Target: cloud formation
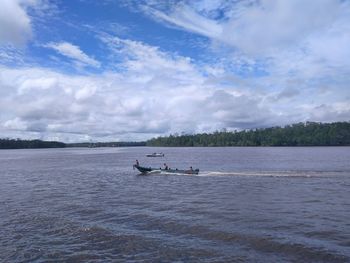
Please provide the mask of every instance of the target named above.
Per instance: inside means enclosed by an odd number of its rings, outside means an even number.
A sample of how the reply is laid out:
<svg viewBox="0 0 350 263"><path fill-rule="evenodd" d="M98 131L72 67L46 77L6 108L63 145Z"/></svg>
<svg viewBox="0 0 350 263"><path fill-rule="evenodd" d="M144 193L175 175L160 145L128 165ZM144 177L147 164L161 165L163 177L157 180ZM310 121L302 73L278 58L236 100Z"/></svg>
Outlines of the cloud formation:
<svg viewBox="0 0 350 263"><path fill-rule="evenodd" d="M31 137L40 135L43 139L57 139L65 141L108 140L148 139L154 136L179 132L189 133L214 131L224 128L231 130L264 127L311 119L320 121L329 120L330 115L336 115L339 120L350 116L349 106L332 103L317 105L317 103L293 105L289 100L299 96L299 92L292 89L283 91L275 95L274 105L269 98L270 94L249 90L245 84L228 87L222 84L222 78L212 75L196 65L188 58L163 52L158 48L139 42L110 36L103 41L112 48L111 52L122 57L118 67L125 69L121 72L106 72L101 75L73 76L41 68L12 69L2 66L0 81L3 95L0 99L1 123L0 127L2 134L19 134Z"/></svg>
<svg viewBox="0 0 350 263"><path fill-rule="evenodd" d="M293 71L303 71L309 68L316 70L310 74L325 73L329 66L336 67L349 66L350 27L350 1L332 0L323 0L311 1L293 0L289 1L279 0L248 1L202 1L191 4L180 3L174 7L163 10L157 9L158 5L145 3L142 9L149 16L168 25L177 27L210 38L217 49L217 42L226 47L221 51L227 55L230 47L232 62L238 59L254 60L266 60L271 68L266 68L274 73L278 70ZM218 13L222 15L218 20Z"/></svg>
<svg viewBox="0 0 350 263"><path fill-rule="evenodd" d="M348 22L349 6L348 1L332 0L305 1L299 0L284 1L282 0L268 0L254 1L248 0L246 1L201 1L189 4L181 3L167 10L158 10L154 3L148 4L146 2L142 9L145 13L169 24L172 24L186 30L200 34L222 42L235 48L244 53L254 55L269 55L268 52L273 51L277 48L284 48L292 46L303 41L308 37L328 29L330 25L333 25L341 20L348 20L343 22ZM221 19L217 19L217 15L212 15L221 13Z"/></svg>
<svg viewBox="0 0 350 263"><path fill-rule="evenodd" d="M90 57L86 54L77 46L67 42L62 42L58 43L49 43L44 46L53 49L62 55L67 57L73 60L78 65L87 65L95 67L100 67L100 62Z"/></svg>
<svg viewBox="0 0 350 263"><path fill-rule="evenodd" d="M76 38L73 44L63 37L61 42L49 39L37 44L37 51L49 53L40 61L54 59L60 67L46 66L38 62L25 64L26 55L8 47L0 49L0 109L0 131L2 136L70 141L144 140L155 136L173 133L209 132L225 128L229 130L256 128L287 124L303 121L339 121L350 120L350 97L348 84L350 80L350 10L348 1L327 0L309 1L256 0L238 1L204 0L193 2L181 2L172 6L161 1L134 1L140 11L152 18L167 30L186 31L189 38L196 34L210 40L212 45L199 47L203 60L199 59L190 52L172 51L161 45L151 44L129 30L123 37L114 31L86 26L82 29L93 33L94 46L90 46ZM33 30L27 11L28 2L38 3L38 1L7 1L9 11L11 6L29 20L29 33ZM3 42L21 43L29 37L18 39L6 31L6 36L0 34ZM3 62L24 59L20 67ZM79 69L78 74L62 67L62 63ZM97 48L100 53L84 53ZM52 57L52 50L61 55ZM90 74L98 68L100 73ZM94 58L98 54L99 61Z"/></svg>
<svg viewBox="0 0 350 263"><path fill-rule="evenodd" d="M25 7L20 3L23 1L17 0L1 0L0 17L0 45L6 44L23 45L32 35L31 20L27 13Z"/></svg>

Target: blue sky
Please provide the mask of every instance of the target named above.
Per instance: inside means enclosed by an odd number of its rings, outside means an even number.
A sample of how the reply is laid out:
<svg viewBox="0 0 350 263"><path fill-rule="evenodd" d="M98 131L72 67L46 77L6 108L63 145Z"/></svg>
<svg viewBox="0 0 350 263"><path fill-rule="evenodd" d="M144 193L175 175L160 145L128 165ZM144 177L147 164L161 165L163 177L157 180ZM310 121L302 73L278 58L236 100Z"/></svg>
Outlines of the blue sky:
<svg viewBox="0 0 350 263"><path fill-rule="evenodd" d="M70 142L77 141L144 140L155 136L182 133L210 132L221 129L236 130L283 125L304 121L330 122L350 120L350 3L346 0L311 0L306 2L301 0L243 0L159 1L123 0L119 1L103 0L1 0L0 23L0 137L38 138Z"/></svg>

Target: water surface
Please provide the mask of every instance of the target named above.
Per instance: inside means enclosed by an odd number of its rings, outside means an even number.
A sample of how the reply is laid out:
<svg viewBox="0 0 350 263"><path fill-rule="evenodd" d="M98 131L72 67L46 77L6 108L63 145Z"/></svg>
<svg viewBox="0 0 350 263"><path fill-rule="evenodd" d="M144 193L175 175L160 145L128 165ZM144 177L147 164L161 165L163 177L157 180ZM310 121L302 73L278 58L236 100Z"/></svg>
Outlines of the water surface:
<svg viewBox="0 0 350 263"><path fill-rule="evenodd" d="M255 148L251 147L223 148L157 148L137 147L131 148L89 148L22 150L0 150L0 262L116 262L120 261L141 262L229 262L350 262L350 147ZM137 158L141 165L160 167L165 161L171 168L200 168L199 176L172 175L141 176L131 167ZM165 158L146 158L146 153L165 152Z"/></svg>

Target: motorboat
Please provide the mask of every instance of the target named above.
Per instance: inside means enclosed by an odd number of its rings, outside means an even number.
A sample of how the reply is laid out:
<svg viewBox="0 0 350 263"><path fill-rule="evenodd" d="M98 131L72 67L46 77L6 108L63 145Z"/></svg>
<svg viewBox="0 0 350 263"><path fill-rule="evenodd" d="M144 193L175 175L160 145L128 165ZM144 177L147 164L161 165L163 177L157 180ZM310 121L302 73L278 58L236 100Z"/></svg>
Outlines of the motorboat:
<svg viewBox="0 0 350 263"><path fill-rule="evenodd" d="M144 167L136 164L132 167L135 169L135 168L143 174L156 173L163 173L182 174L186 174L188 175L197 174L199 173L199 169L190 169L186 170L176 169L172 169L168 168L168 169L155 168L149 167Z"/></svg>

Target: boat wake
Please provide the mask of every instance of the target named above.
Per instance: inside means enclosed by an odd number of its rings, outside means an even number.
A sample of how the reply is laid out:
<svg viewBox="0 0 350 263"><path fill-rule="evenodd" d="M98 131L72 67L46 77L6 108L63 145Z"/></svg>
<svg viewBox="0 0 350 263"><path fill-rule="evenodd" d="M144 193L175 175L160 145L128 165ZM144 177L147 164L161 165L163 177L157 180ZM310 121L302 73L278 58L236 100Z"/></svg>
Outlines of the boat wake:
<svg viewBox="0 0 350 263"><path fill-rule="evenodd" d="M195 176L200 176L204 177L209 176L250 176L255 177L253 176L272 177L307 177L305 178L313 177L317 177L322 176L329 175L332 173L328 173L316 171L260 171L254 171L244 172L246 171L238 172L231 172L211 171L204 171Z"/></svg>
<svg viewBox="0 0 350 263"><path fill-rule="evenodd" d="M290 177L309 178L331 176L344 174L342 172L330 171L331 172L321 171L244 171L234 172L230 171L226 172L220 171L202 171L197 174L185 174L181 173L167 172L164 170L155 170L142 175L175 175L188 176L209 177L232 176L239 176L262 177Z"/></svg>

